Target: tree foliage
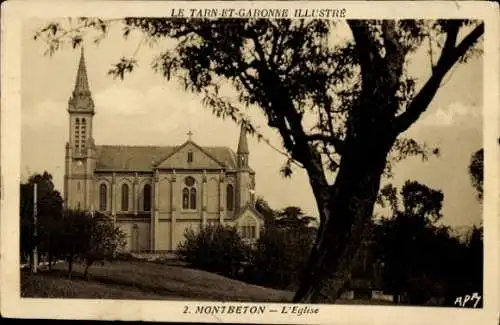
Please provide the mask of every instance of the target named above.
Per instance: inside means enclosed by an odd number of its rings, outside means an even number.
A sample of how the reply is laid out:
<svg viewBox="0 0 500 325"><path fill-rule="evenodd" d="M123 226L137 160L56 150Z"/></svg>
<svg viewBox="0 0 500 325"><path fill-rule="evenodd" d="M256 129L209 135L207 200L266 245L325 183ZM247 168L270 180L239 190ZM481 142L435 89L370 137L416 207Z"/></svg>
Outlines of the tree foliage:
<svg viewBox="0 0 500 325"><path fill-rule="evenodd" d="M25 260L27 256L31 255L35 245L38 245L39 254L48 256L49 264L61 254L61 238L57 236L61 217L63 200L59 192L55 189L52 176L47 172L30 176L28 180L20 185L20 240L21 260ZM34 184L37 184L37 236L34 235Z"/></svg>
<svg viewBox="0 0 500 325"><path fill-rule="evenodd" d="M192 229L187 229L184 235L185 239L180 244L176 252L178 256L192 267L232 277L236 276L244 261L248 259L249 247L244 243L236 229L232 226L216 224L208 224L200 229L200 231L196 231Z"/></svg>
<svg viewBox="0 0 500 325"><path fill-rule="evenodd" d="M63 209L63 201L60 194L55 188L50 174L45 172L41 174L33 174L26 183L20 185L20 219L21 223L20 234L21 240L20 245L21 257L25 258L31 254L36 244L39 256L48 260L50 268L56 259L64 259L68 264L68 275L71 277L74 262L85 262L84 278L88 278L88 269L94 262L112 259L114 255L124 244L125 234L113 225L112 220L102 215L95 216L86 211ZM34 184L37 184L37 237L34 231Z"/></svg>
<svg viewBox="0 0 500 325"><path fill-rule="evenodd" d="M272 210L264 200L260 199L259 207L265 206L269 208L270 215L266 219L264 228L253 251L249 269L247 269L247 280L253 283L283 289L296 289L299 284L301 273L307 261L308 256L314 240L316 229L310 226L310 224L313 218L305 215L300 208L291 206L278 211Z"/></svg>
<svg viewBox="0 0 500 325"><path fill-rule="evenodd" d="M68 264L68 276L71 277L74 263L81 262L85 263L84 278L88 280L88 271L91 265L99 261L112 260L116 254L125 244L125 234L118 228L114 225L112 220L108 217L100 214L95 215L87 211L66 209L63 214L59 236L61 236L64 247L63 252L64 258Z"/></svg>
<svg viewBox="0 0 500 325"><path fill-rule="evenodd" d="M205 105L211 108L216 116L231 119L243 125L260 139L262 135L245 113L246 108L259 109L267 118L267 124L280 134L287 158L282 172L289 177L292 163L305 168L318 206L320 224L303 279L294 301L336 300L349 276L352 260L364 239L379 189L381 175L390 173L391 164L411 155L426 156L438 152L401 135L425 112L451 68L480 52L476 45L484 32L484 24L478 21L460 20L349 20L345 21L270 19L198 19L144 18L132 17L117 21L124 26L123 37L135 31L142 33L151 44L174 39L174 47L161 52L153 61L153 68L168 79L176 78L182 82L187 90L203 94ZM84 31L91 29L105 36L112 22L96 18L80 18L78 27L65 28L59 23L50 23L35 34L49 43L49 53L53 53L66 41L78 45ZM429 50L430 75L418 88L416 78L408 73L409 62L414 54L425 47ZM137 63L134 58L123 58L109 72L122 79L127 71L133 71ZM347 38L337 36L341 26L351 31ZM337 279L338 285L330 286L332 274ZM312 126L306 125L305 119L314 121ZM235 96L226 96L230 88ZM328 178L334 173L333 184Z"/></svg>
<svg viewBox="0 0 500 325"><path fill-rule="evenodd" d="M108 217L100 214L93 216L87 213L80 213L78 217L82 217L85 223L83 229L82 234L78 234L82 237L82 250L79 256L79 258L85 262L84 278L88 280L88 270L95 262L109 261L113 259L118 251L125 246L125 234L120 229L115 227L112 220Z"/></svg>
<svg viewBox="0 0 500 325"><path fill-rule="evenodd" d="M469 166L469 173L471 180L473 186L477 192L478 199L481 200L483 196L483 188L484 170L483 172L484 166L484 150L480 149L473 154Z"/></svg>
<svg viewBox="0 0 500 325"><path fill-rule="evenodd" d="M256 210L263 216L265 225L272 223L275 217L275 210L271 208L271 207L267 201L263 198L259 196L256 200L255 205Z"/></svg>
<svg viewBox="0 0 500 325"><path fill-rule="evenodd" d="M398 195L397 189L391 184L384 186L381 190L377 201L382 207L389 206L395 216L397 214L414 215L426 220L437 221L443 216L441 212L444 195L442 191L433 189L416 181L407 180L404 184Z"/></svg>
<svg viewBox="0 0 500 325"><path fill-rule="evenodd" d="M414 181L407 181L397 195L393 195L394 191L387 191L388 195L387 201L392 201L395 197L397 201L389 218L382 218L375 225L373 249L376 257L384 263L382 278L385 287L396 295L407 294L406 303L421 305L428 303L433 297L436 304L453 306L456 297L475 292L482 293L482 241L480 230L474 227L468 239L464 242L454 235L450 228L436 224L440 217L443 197L441 192Z"/></svg>

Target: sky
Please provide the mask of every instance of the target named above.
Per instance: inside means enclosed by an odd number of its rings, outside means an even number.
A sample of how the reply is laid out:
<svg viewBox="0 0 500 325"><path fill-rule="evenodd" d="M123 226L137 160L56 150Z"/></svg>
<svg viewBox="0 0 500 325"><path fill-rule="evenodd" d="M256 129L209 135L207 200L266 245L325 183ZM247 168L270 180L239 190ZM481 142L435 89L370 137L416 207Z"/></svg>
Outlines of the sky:
<svg viewBox="0 0 500 325"><path fill-rule="evenodd" d="M121 38L119 29L112 29L109 36L98 45L91 44L91 39L85 39L85 53L90 87L95 104L94 138L97 145L180 145L188 139L187 132L193 130L193 141L203 146L228 146L236 150L239 132L239 127L229 120L222 120L214 116L209 109L202 106L201 98L186 92L174 81L167 81L151 69L150 64L155 54L169 44L157 44L151 47L143 42L138 34L131 34L128 40ZM453 69L426 112L405 134L429 145L439 147L441 154L424 162L418 158L408 159L394 166L394 178L389 181L399 187L407 180L415 180L444 192L443 223L455 227L471 226L480 222L482 217L481 204L477 200L467 169L472 153L482 147L483 71L483 59L479 57ZM68 137L68 120L67 103L75 82L80 52L68 46L51 57L43 55L47 45L42 41L33 39L34 32L45 24L40 20L28 20L23 25L22 54L22 122L21 175L24 179L31 174L46 171L53 175L56 188L62 191L64 172L64 147ZM279 171L286 158L264 143L249 137L250 163L256 174L256 194L265 198L275 210L291 205L301 207L306 213L317 217L316 205L305 171L295 168L292 178L283 178ZM122 81L107 75L109 68L123 56L129 57L134 54L140 66ZM429 72L429 57L423 51L411 60L408 70L423 81ZM247 112L274 146L281 148L281 142L277 133L266 126L265 119L256 109ZM344 36L349 37L348 31L340 29Z"/></svg>

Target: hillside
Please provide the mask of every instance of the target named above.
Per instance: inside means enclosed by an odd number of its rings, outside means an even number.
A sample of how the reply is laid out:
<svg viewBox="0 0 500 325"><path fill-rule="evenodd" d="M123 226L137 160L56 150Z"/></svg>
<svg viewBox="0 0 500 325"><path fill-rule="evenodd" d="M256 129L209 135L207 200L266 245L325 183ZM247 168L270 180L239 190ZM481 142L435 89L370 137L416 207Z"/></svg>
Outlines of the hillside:
<svg viewBox="0 0 500 325"><path fill-rule="evenodd" d="M90 281L83 280L83 266L75 265L72 279L68 279L66 271L67 265L63 263L56 265L52 271L45 270L33 275L27 270L21 271L21 297L47 298L111 299L148 300L198 300L244 302L290 302L293 296L293 292L279 290L263 287L224 277L213 273L182 267L142 261L114 261L116 262L92 266L90 270ZM361 304L384 305L393 304L387 301L371 300L338 300L335 304Z"/></svg>
<svg viewBox="0 0 500 325"><path fill-rule="evenodd" d="M44 271L34 275L23 271L21 275L21 297L27 297L112 299L185 300L183 299L198 300L235 301L248 302L275 302L288 301L294 296L292 292L282 291L266 288L246 283L203 271L175 266L139 261L114 261L116 262L92 266L90 270L90 281L82 280L83 268L76 264L73 278L69 280L66 274L66 264L56 265L53 271Z"/></svg>

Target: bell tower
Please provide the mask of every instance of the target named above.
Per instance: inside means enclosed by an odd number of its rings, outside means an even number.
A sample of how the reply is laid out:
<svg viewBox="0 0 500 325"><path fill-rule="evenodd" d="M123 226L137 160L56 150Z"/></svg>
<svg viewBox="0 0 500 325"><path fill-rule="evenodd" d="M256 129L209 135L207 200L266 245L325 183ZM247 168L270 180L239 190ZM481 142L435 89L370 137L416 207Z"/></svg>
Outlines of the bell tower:
<svg viewBox="0 0 500 325"><path fill-rule="evenodd" d="M94 103L90 92L83 46L82 46L74 90L69 99L68 105L69 121L69 138L66 144L65 165L64 200L66 208L88 210L92 209L93 175L95 167L95 144L92 136L94 109Z"/></svg>

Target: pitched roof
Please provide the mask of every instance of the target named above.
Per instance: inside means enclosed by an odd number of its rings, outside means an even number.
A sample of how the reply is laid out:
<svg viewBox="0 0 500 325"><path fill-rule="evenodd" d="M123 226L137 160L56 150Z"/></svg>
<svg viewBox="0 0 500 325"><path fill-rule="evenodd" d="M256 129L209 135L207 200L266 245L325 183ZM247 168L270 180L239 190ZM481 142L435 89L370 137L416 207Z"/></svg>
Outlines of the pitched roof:
<svg viewBox="0 0 500 325"><path fill-rule="evenodd" d="M114 170L119 171L152 171L156 164L161 162L179 148L179 146L143 146L101 145L96 147L96 158L97 156L96 171ZM236 169L236 155L229 147L200 147L207 153L228 169ZM186 166L179 166L179 169L186 168L196 168L196 166L188 166L186 163Z"/></svg>
<svg viewBox="0 0 500 325"><path fill-rule="evenodd" d="M235 221L242 217L245 211L246 212L248 210L252 212L256 217L262 220L264 220L264 218L262 214L257 210L253 204L248 203L242 207L237 213L234 218L234 222Z"/></svg>

